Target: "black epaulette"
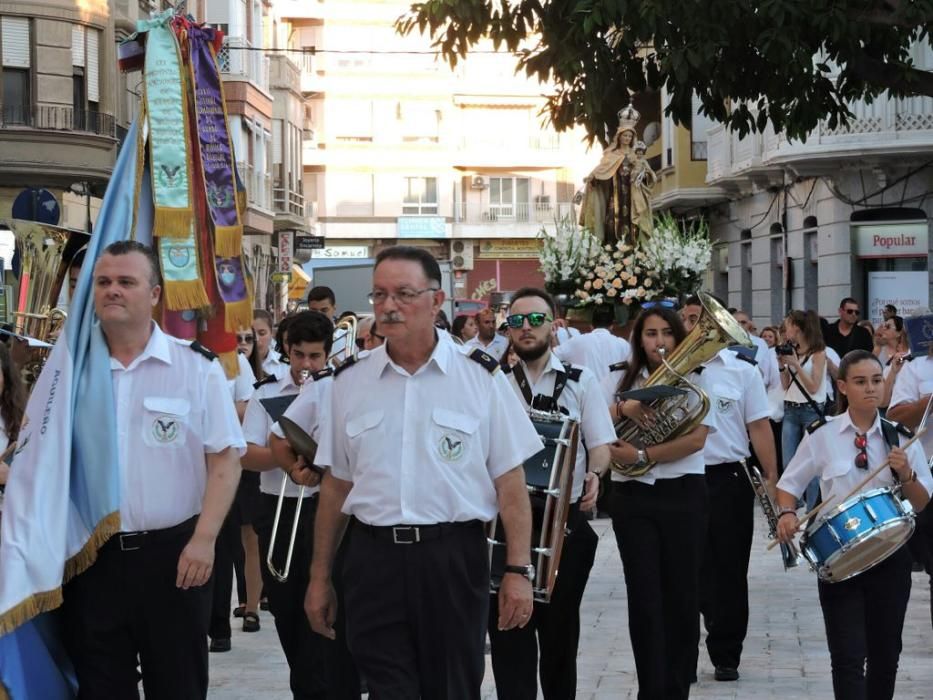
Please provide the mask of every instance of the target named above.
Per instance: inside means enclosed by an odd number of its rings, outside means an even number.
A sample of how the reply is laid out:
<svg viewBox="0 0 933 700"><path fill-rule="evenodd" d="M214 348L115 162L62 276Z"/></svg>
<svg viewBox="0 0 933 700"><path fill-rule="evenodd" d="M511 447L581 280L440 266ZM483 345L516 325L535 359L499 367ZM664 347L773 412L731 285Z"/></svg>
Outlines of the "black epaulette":
<svg viewBox="0 0 933 700"><path fill-rule="evenodd" d="M579 382L582 374L582 368L574 367L568 363L563 363L564 369L569 379L573 381Z"/></svg>
<svg viewBox="0 0 933 700"><path fill-rule="evenodd" d="M825 417L822 417L817 419L808 425L806 429L807 433L811 434L824 425L828 422Z"/></svg>
<svg viewBox="0 0 933 700"><path fill-rule="evenodd" d="M202 355L209 360L212 361L218 358L218 355L208 349L199 342L195 340L190 343L189 347L196 352Z"/></svg>
<svg viewBox="0 0 933 700"><path fill-rule="evenodd" d="M758 362L754 359L744 354L736 352L737 353L733 353L736 358L743 361L747 362L753 366L757 366Z"/></svg>
<svg viewBox="0 0 933 700"><path fill-rule="evenodd" d="M500 368L503 373L506 374L510 374L512 371L512 366L505 364L500 364Z"/></svg>
<svg viewBox="0 0 933 700"><path fill-rule="evenodd" d="M705 370L705 366L703 365L699 365L692 371L695 373L699 375Z"/></svg>
<svg viewBox="0 0 933 700"><path fill-rule="evenodd" d="M886 423L891 426L897 433L904 436L909 439L914 437L915 433L904 424L889 420L885 418L881 419L883 429Z"/></svg>
<svg viewBox="0 0 933 700"><path fill-rule="evenodd" d="M263 378L253 383L254 390L258 389L262 386L278 381L278 377L274 374L270 374Z"/></svg>
<svg viewBox="0 0 933 700"><path fill-rule="evenodd" d="M500 367L499 363L493 356L478 348L476 348L468 354L469 358L484 367L490 374L494 374Z"/></svg>
<svg viewBox="0 0 933 700"><path fill-rule="evenodd" d="M618 371L628 371L629 367L629 361L621 361L616 363L609 365L609 372Z"/></svg>
<svg viewBox="0 0 933 700"><path fill-rule="evenodd" d="M330 367L326 367L311 374L310 377L313 381L317 381L327 377L331 376L336 372Z"/></svg>
<svg viewBox="0 0 933 700"><path fill-rule="evenodd" d="M358 360L358 356L351 356L344 361L340 366L333 370L333 374L334 378L335 378L347 369L355 364Z"/></svg>

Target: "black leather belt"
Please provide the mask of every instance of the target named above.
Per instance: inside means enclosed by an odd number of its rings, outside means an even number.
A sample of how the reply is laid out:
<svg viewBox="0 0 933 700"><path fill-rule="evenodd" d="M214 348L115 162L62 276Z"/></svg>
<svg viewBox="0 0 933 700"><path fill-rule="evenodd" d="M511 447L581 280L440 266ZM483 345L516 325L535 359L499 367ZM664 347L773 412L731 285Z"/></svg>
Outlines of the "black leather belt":
<svg viewBox="0 0 933 700"><path fill-rule="evenodd" d="M158 544L176 540L183 536L193 533L199 516L195 515L180 524L167 528L155 530L127 532L116 533L106 542L101 551L111 550L127 552L140 550Z"/></svg>
<svg viewBox="0 0 933 700"><path fill-rule="evenodd" d="M813 407L810 403L805 401L803 402L797 402L785 400L784 402L785 406L800 407ZM821 406L823 404L817 403L817 406Z"/></svg>
<svg viewBox="0 0 933 700"><path fill-rule="evenodd" d="M483 524L479 519L469 521L423 525L376 526L358 522L356 526L358 531L366 532L374 538L383 540L396 544L414 544L440 538L453 532L459 530L471 528L482 530Z"/></svg>

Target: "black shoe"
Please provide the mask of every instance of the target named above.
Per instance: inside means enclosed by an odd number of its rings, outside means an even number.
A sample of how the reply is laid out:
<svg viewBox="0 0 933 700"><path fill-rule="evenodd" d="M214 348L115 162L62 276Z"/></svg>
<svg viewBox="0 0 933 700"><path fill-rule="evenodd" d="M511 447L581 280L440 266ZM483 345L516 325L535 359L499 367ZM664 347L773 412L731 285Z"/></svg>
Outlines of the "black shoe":
<svg viewBox="0 0 933 700"><path fill-rule="evenodd" d="M262 597L260 601L260 610L265 611L269 611L269 603L267 598L266 597Z"/></svg>
<svg viewBox="0 0 933 700"><path fill-rule="evenodd" d="M698 680L696 673L695 673L691 676L690 680L690 684L695 684L699 681Z"/></svg>
<svg viewBox="0 0 933 700"><path fill-rule="evenodd" d="M209 650L211 652L229 652L231 649L231 638L212 638L210 643Z"/></svg>
<svg viewBox="0 0 933 700"><path fill-rule="evenodd" d="M243 619L242 630L244 632L258 632L260 629L260 620L258 614L251 612L246 612Z"/></svg>
<svg viewBox="0 0 933 700"><path fill-rule="evenodd" d="M714 671L714 679L717 681L735 681L739 679L739 674L738 669L726 667L716 667Z"/></svg>
<svg viewBox="0 0 933 700"><path fill-rule="evenodd" d="M246 606L241 604L234 608L233 613L233 618L243 618L246 610Z"/></svg>

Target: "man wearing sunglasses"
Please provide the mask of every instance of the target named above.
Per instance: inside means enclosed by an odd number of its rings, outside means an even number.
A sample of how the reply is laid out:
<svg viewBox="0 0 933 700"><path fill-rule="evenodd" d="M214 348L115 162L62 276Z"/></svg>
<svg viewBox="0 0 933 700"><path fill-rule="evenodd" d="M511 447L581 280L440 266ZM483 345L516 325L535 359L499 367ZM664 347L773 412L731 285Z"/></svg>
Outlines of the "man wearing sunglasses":
<svg viewBox="0 0 933 700"><path fill-rule="evenodd" d="M356 343L358 350L371 350L382 345L385 339L377 330L377 324L374 316L368 316L360 319L357 330Z"/></svg>
<svg viewBox="0 0 933 700"><path fill-rule="evenodd" d="M579 609L599 540L581 511L591 510L595 506L601 474L609 467L609 444L617 438L601 393L600 385L589 369L563 363L551 350L550 344L555 308L552 297L540 288L522 288L513 295L507 320L512 347L519 359L508 375L512 388L525 407L564 414L580 423L568 526L570 531L565 540L555 589L549 604L536 604L530 625L521 629L501 630L492 615L488 629L492 647L492 660L498 697L502 700L534 700L537 696L538 666L543 694L547 700L573 698L576 692L576 660L579 637Z"/></svg>
<svg viewBox="0 0 933 700"><path fill-rule="evenodd" d="M484 525L498 513L509 536L507 563L515 571L503 577L496 624L503 629L527 625L532 611L532 586L529 578L531 515L522 462L541 450L541 441L494 359L482 351L468 354L433 323L444 300L439 264L425 249L397 245L378 253L370 298L385 345L344 364L336 371L315 462L325 468L315 525L314 551L305 609L315 631L330 638L343 634L373 697L479 700L484 672L484 634L489 602L488 548ZM331 581L334 557L350 515L355 518L342 569L346 626L335 628L337 601Z"/></svg>
<svg viewBox="0 0 933 700"><path fill-rule="evenodd" d="M839 312L839 319L835 322L828 325L824 335L824 343L835 350L841 358L851 350L862 349L871 352L873 348L873 339L871 333L866 329L858 325L861 315L860 307L857 301L849 296L840 301Z"/></svg>

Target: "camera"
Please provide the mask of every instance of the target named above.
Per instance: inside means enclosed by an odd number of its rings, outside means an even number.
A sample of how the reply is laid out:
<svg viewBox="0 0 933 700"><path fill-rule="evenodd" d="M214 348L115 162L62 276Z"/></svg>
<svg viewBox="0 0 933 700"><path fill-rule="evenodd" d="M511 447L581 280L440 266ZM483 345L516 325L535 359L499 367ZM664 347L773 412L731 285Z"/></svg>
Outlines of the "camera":
<svg viewBox="0 0 933 700"><path fill-rule="evenodd" d="M795 348L790 342L786 342L779 345L775 346L775 351L778 356L789 356L795 354Z"/></svg>

